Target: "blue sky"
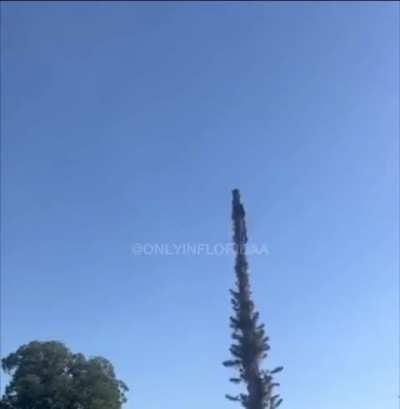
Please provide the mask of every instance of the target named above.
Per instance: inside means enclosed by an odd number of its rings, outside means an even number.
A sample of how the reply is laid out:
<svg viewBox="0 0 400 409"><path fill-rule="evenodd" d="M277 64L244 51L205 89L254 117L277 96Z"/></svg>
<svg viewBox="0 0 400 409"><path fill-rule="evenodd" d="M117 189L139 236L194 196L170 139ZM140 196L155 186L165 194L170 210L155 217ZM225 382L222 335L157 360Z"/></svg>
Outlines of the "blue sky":
<svg viewBox="0 0 400 409"><path fill-rule="evenodd" d="M234 283L232 256L133 256L132 243L224 243L230 240L230 190L240 187L248 214L249 235L254 243L266 243L271 254L250 257L254 296L271 339L272 351L266 366L285 365L280 377L284 408L398 409L398 216L399 6L395 3L153 3L44 4L2 3L2 352L4 356L30 340L62 339L73 351L110 358L119 375L132 389L126 409L195 409L236 407L223 397L236 388L227 381L232 373L220 364L229 356L229 289Z"/></svg>

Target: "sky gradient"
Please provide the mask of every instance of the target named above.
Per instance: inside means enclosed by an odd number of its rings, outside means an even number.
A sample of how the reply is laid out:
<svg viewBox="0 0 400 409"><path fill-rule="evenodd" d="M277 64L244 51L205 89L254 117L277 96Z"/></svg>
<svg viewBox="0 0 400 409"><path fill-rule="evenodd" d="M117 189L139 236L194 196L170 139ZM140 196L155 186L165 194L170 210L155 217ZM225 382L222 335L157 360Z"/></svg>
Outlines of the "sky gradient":
<svg viewBox="0 0 400 409"><path fill-rule="evenodd" d="M72 3L1 3L2 188L2 258L2 356L31 340L62 340L74 351L110 358L118 374L132 389L125 409L228 409L235 406L223 396L238 389L227 381L232 373L220 364L229 357L229 288L234 285L233 256L135 256L130 249L134 243L227 243L231 236L230 205L232 187L240 188L248 216L248 230L252 243L267 243L270 255L249 257L255 300L271 339L271 354L265 366L283 365L286 369L279 376L285 409L398 409L398 396L398 261L399 3L189 3Z"/></svg>

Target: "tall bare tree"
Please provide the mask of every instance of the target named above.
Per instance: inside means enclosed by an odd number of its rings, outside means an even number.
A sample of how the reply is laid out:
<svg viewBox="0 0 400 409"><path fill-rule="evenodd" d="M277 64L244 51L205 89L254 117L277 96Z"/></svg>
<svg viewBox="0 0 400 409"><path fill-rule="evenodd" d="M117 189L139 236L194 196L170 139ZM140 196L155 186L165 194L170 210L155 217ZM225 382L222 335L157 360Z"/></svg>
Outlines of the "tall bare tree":
<svg viewBox="0 0 400 409"><path fill-rule="evenodd" d="M234 313L230 320L230 325L233 331L232 336L234 342L230 348L232 359L224 362L224 366L237 368L239 376L229 379L234 383L244 383L247 391L236 396L226 395L228 399L240 402L245 409L276 409L282 402L280 395L274 393L274 388L280 385L273 380L273 374L281 371L284 367L278 367L270 371L261 369L261 364L270 349L269 340L265 332L264 324L258 324L260 314L256 311L251 292L246 251L247 235L245 219L245 211L240 199L240 193L238 189L233 190L232 211L233 229L234 233L233 238L236 259L235 263L236 283L236 290L230 290L232 298L231 300Z"/></svg>

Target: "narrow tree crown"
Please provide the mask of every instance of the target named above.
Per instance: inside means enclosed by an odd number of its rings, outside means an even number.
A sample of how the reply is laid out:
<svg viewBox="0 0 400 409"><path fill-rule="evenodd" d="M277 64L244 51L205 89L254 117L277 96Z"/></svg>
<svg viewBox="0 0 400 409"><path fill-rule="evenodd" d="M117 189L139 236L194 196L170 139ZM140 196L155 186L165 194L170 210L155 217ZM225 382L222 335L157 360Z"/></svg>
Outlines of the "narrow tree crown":
<svg viewBox="0 0 400 409"><path fill-rule="evenodd" d="M246 387L246 392L236 396L227 395L228 399L240 402L245 409L275 409L283 402L279 395L273 393L274 388L280 384L273 381L273 375L284 368L278 367L271 371L261 369L261 362L267 355L269 348L269 339L266 335L264 325L259 323L259 314L255 309L251 292L246 253L247 233L245 219L245 211L240 199L239 190L235 189L233 193L232 207L233 239L236 258L235 262L236 284L235 290L230 290L232 307L234 313L230 320L230 326L233 330L232 335L233 343L230 348L232 359L224 362L225 367L233 367L237 369L239 375L229 380L234 383L244 383Z"/></svg>

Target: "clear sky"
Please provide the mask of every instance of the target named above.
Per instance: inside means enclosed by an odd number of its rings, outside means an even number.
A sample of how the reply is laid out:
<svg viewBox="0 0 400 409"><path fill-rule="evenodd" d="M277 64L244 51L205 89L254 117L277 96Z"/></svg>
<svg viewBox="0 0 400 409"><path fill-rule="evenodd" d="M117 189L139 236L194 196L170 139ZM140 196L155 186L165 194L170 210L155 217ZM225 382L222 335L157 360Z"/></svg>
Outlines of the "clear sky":
<svg viewBox="0 0 400 409"><path fill-rule="evenodd" d="M286 409L398 409L398 215L399 5L395 3L153 3L46 4L2 2L2 67L2 355L31 340L62 339L73 351L103 355L113 362L119 375L132 389L126 409L228 409L236 406L223 396L237 389L227 381L232 373L220 364L228 358L230 306L228 288L234 284L232 256L134 256L131 251L133 243L226 243L231 237L230 210L231 188L240 187L248 215L249 235L254 243L267 243L270 254L250 257L254 297L271 339L272 351L266 366L285 365L279 377Z"/></svg>

